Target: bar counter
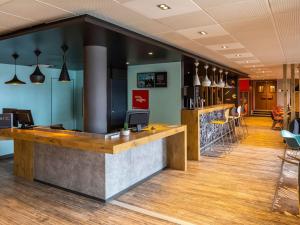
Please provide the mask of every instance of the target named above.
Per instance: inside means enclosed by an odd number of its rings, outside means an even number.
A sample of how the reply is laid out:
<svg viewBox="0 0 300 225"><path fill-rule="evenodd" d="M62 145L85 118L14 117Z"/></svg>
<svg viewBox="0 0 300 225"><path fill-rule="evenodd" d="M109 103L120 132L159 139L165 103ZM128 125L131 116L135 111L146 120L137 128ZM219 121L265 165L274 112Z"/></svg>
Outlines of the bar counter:
<svg viewBox="0 0 300 225"><path fill-rule="evenodd" d="M234 104L220 104L218 105L210 106L201 108L189 109L182 109L181 114L181 122L183 125L187 125L187 158L190 160L200 160L201 148L207 144L205 140L208 140L207 135L214 135L214 127L210 126L209 122L214 119L224 119L224 110L234 107Z"/></svg>
<svg viewBox="0 0 300 225"><path fill-rule="evenodd" d="M14 139L14 175L31 181L36 180L103 200L107 200L165 168L181 170L185 171L187 156L186 126L170 126L158 124L153 124L147 129L138 133L132 133L127 137L122 137L114 139L104 139L102 135L88 133L69 131L53 130L41 128L36 128L29 130L23 130L14 128L10 129L0 129L0 136L6 138Z"/></svg>

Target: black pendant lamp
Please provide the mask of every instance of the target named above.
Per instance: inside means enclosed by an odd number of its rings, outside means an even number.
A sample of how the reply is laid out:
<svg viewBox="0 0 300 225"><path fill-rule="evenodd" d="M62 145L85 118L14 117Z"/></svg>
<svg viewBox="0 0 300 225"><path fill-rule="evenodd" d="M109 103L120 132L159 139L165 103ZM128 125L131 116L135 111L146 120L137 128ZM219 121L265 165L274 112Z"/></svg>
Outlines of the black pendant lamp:
<svg viewBox="0 0 300 225"><path fill-rule="evenodd" d="M37 49L34 52L36 56L36 61L37 61L35 70L34 71L30 76L30 79L32 83L36 84L40 84L44 83L45 79L45 75L40 71L38 59L40 54L41 54L41 51Z"/></svg>
<svg viewBox="0 0 300 225"><path fill-rule="evenodd" d="M8 80L10 81L5 82L5 84L16 85L26 84L26 83L18 79L16 72L16 61L19 56L17 53L15 53L11 56L14 58L15 68L15 74L13 78L14 79Z"/></svg>
<svg viewBox="0 0 300 225"><path fill-rule="evenodd" d="M62 45L62 47L61 47L63 51L63 64L59 78L59 80L57 81L63 82L67 82L71 81L68 71L66 64L66 51L68 50L68 46L66 45Z"/></svg>

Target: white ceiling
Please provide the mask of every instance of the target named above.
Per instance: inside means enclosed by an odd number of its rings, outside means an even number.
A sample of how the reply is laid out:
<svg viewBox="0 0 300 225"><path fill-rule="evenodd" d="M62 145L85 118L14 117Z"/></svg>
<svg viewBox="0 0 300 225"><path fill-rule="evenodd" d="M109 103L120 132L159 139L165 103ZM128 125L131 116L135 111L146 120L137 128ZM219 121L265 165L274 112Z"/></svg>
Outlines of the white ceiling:
<svg viewBox="0 0 300 225"><path fill-rule="evenodd" d="M89 14L176 46L247 73L254 79L282 78L282 63L300 63L300 0L0 0L0 32L3 33L44 22L48 22L80 14ZM172 9L162 10L156 6L160 4L167 4ZM204 31L208 35L201 35L199 31Z"/></svg>

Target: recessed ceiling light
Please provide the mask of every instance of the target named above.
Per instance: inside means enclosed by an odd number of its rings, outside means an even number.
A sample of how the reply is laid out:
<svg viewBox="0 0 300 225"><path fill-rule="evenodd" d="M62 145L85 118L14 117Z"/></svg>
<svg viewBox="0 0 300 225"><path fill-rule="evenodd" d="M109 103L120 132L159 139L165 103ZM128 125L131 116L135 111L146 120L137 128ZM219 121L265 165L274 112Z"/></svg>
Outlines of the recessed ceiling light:
<svg viewBox="0 0 300 225"><path fill-rule="evenodd" d="M131 62L126 62L126 65L129 65L130 63Z"/></svg>
<svg viewBox="0 0 300 225"><path fill-rule="evenodd" d="M221 47L221 48L226 49L229 47L225 45L224 45L222 46Z"/></svg>
<svg viewBox="0 0 300 225"><path fill-rule="evenodd" d="M202 35L207 35L207 32L203 31L199 31L201 32L197 32Z"/></svg>
<svg viewBox="0 0 300 225"><path fill-rule="evenodd" d="M168 10L172 8L165 4L160 4L156 6L162 10Z"/></svg>
<svg viewBox="0 0 300 225"><path fill-rule="evenodd" d="M153 52L148 52L148 55L153 55Z"/></svg>
<svg viewBox="0 0 300 225"><path fill-rule="evenodd" d="M246 63L250 63L249 62L247 59Z"/></svg>

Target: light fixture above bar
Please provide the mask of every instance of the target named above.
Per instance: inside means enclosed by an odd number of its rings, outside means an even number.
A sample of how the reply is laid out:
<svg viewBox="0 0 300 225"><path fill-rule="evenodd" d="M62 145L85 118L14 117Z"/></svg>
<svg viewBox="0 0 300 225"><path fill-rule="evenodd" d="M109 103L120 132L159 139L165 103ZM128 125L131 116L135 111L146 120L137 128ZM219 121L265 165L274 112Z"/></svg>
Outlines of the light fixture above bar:
<svg viewBox="0 0 300 225"><path fill-rule="evenodd" d="M14 63L15 73L13 77L14 78L10 80L5 82L5 84L16 85L26 84L26 83L18 79L16 72L17 65L16 62L19 56L17 53L15 53L11 56L14 58Z"/></svg>

